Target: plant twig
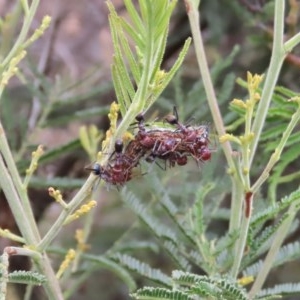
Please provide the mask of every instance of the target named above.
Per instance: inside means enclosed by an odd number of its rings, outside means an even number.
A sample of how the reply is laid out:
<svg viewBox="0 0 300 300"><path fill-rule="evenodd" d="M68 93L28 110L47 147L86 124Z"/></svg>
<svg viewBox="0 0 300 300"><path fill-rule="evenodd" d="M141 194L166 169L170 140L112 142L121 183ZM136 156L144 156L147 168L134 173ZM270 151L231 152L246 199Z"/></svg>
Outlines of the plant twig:
<svg viewBox="0 0 300 300"><path fill-rule="evenodd" d="M271 58L269 68L266 77L261 97L256 113L252 128L252 132L254 133L254 137L250 149L250 166L251 166L261 134L272 98L274 90L286 53L283 44L284 23L285 3L287 1L277 0L275 2L274 32L274 37Z"/></svg>
<svg viewBox="0 0 300 300"><path fill-rule="evenodd" d="M61 213L55 222L43 238L39 244L37 248L41 251L43 251L46 249L59 233L66 219L71 213L75 211L75 209L83 203L87 197L91 194L92 188L97 178L95 175L91 174L85 183L75 196L67 206Z"/></svg>
<svg viewBox="0 0 300 300"><path fill-rule="evenodd" d="M198 9L194 4L192 0L185 0L187 11L188 16L191 28L197 60L204 86L207 97L207 100L211 111L215 126L219 136L225 135L225 128L218 104L214 89L209 70L203 43L202 37L199 26L200 22L200 18L199 14ZM229 167L233 170L235 169L232 157L232 151L231 146L229 142L222 143L223 150L227 160Z"/></svg>
<svg viewBox="0 0 300 300"><path fill-rule="evenodd" d="M252 287L249 293L249 299L252 300L262 287L265 281L267 276L269 273L276 258L276 256L282 244L288 233L288 231L299 209L299 198L292 203L287 212L288 217L285 219L278 229L271 246L258 274Z"/></svg>
<svg viewBox="0 0 300 300"><path fill-rule="evenodd" d="M18 195L18 196L15 195L11 197L7 196L8 200L11 199L11 205L19 200L21 207L20 213L22 213L26 220L25 225L28 221L31 229L34 236L30 239L31 243L36 242L39 238L39 233L34 217L33 213L28 196L27 192L22 183L15 163L10 149L6 138L3 126L0 121L0 152L4 159L10 174L9 176L11 179ZM22 228L22 221L19 225L20 231ZM16 221L20 220L20 218L16 217L15 218ZM12 210L13 213L17 213L18 211ZM3 171L5 172L6 168L3 164L4 168ZM29 228L27 228L28 233L29 232Z"/></svg>
<svg viewBox="0 0 300 300"><path fill-rule="evenodd" d="M271 156L268 163L267 164L262 173L253 185L252 185L251 189L253 193L257 192L262 185L267 179L269 176L270 172L279 159L288 139L290 136L293 130L298 123L300 119L300 103L299 103L297 111L295 112L290 121L290 122L285 130L279 143L274 152ZM300 102L300 98L299 97L298 102ZM272 200L275 201L275 199Z"/></svg>

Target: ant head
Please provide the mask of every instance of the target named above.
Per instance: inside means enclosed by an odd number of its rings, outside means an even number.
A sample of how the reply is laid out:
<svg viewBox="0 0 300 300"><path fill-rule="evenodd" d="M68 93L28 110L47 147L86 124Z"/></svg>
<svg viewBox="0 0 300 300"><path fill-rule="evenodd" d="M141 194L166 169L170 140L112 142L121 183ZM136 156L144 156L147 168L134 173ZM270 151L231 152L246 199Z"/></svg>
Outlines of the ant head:
<svg viewBox="0 0 300 300"><path fill-rule="evenodd" d="M115 152L118 153L122 153L123 147L123 141L121 139L117 139L115 142Z"/></svg>
<svg viewBox="0 0 300 300"><path fill-rule="evenodd" d="M179 125L179 118L176 106L174 106L173 109L173 115L168 115L165 119L165 121L172 125Z"/></svg>
<svg viewBox="0 0 300 300"><path fill-rule="evenodd" d="M168 115L165 119L165 121L172 125L177 125L178 123L178 118L174 115Z"/></svg>
<svg viewBox="0 0 300 300"><path fill-rule="evenodd" d="M100 175L103 173L103 169L100 164L97 163L96 162L92 168L87 167L84 169L88 170L93 171L94 175L102 176Z"/></svg>
<svg viewBox="0 0 300 300"><path fill-rule="evenodd" d="M143 113L139 113L135 118L138 123L140 123L144 121L144 114Z"/></svg>

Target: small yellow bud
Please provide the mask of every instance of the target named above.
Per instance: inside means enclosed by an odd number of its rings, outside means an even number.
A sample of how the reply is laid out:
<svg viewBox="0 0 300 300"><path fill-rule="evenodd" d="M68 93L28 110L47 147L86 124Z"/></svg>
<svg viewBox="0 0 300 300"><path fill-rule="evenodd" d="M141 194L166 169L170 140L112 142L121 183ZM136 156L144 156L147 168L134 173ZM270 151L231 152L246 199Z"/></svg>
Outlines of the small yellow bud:
<svg viewBox="0 0 300 300"><path fill-rule="evenodd" d="M244 175L248 175L249 173L249 169L247 168L243 168L243 173Z"/></svg>
<svg viewBox="0 0 300 300"><path fill-rule="evenodd" d="M90 250L90 245L86 244L85 242L84 235L84 231L82 229L78 229L75 234L75 238L77 242L77 249L78 249L82 252L84 252L88 250L89 248Z"/></svg>
<svg viewBox="0 0 300 300"><path fill-rule="evenodd" d="M110 109L110 114L115 117L116 116L117 116L120 109L119 103L118 105L116 102L112 102Z"/></svg>
<svg viewBox="0 0 300 300"><path fill-rule="evenodd" d="M102 143L102 150L106 148L107 145L109 145L110 140L114 134L116 130L117 125L118 113L120 108L118 104L115 102L114 101L111 105L109 115L108 113L108 117L110 121L110 127L107 131L105 140Z"/></svg>
<svg viewBox="0 0 300 300"><path fill-rule="evenodd" d="M27 52L24 50L22 50L18 55L11 59L10 64L11 66L15 66L26 56Z"/></svg>
<svg viewBox="0 0 300 300"><path fill-rule="evenodd" d="M18 52L16 56L11 59L9 63L8 69L2 73L2 78L0 83L0 87L3 88L8 84L9 79L15 75L18 71L18 70L17 66L22 59L26 56L27 52L25 50L21 50L23 51Z"/></svg>
<svg viewBox="0 0 300 300"><path fill-rule="evenodd" d="M81 207L68 217L64 223L64 225L65 225L77 219L83 215L87 214L89 211L97 205L97 202L93 200L92 200L87 203L82 205Z"/></svg>
<svg viewBox="0 0 300 300"><path fill-rule="evenodd" d="M242 285L243 286L247 285L253 282L254 281L254 277L252 276L245 276L247 277L243 277L239 279L238 280L238 284Z"/></svg>
<svg viewBox="0 0 300 300"><path fill-rule="evenodd" d="M37 149L37 150L32 152L32 158L39 158L44 154L44 150L42 145L39 145Z"/></svg>
<svg viewBox="0 0 300 300"><path fill-rule="evenodd" d="M76 253L74 249L70 249L67 253L63 262L62 262L56 275L57 278L59 279L69 266L70 264L75 258Z"/></svg>
<svg viewBox="0 0 300 300"><path fill-rule="evenodd" d="M166 74L165 70L158 70L156 74L156 77L159 78L164 78L165 77L167 73Z"/></svg>
<svg viewBox="0 0 300 300"><path fill-rule="evenodd" d="M231 176L235 174L235 170L230 168L227 169L227 174Z"/></svg>
<svg viewBox="0 0 300 300"><path fill-rule="evenodd" d="M48 190L49 195L53 198L54 198L56 202L57 202L63 206L65 209L67 206L67 205L63 199L62 195L60 191L61 190L56 190L52 187L49 187Z"/></svg>
<svg viewBox="0 0 300 300"><path fill-rule="evenodd" d="M249 141L252 141L255 135L254 132L250 132L248 136Z"/></svg>
<svg viewBox="0 0 300 300"><path fill-rule="evenodd" d="M44 30L45 28L46 30L47 26L48 28L51 22L51 16L47 15L45 17L44 15L42 22L42 26L41 26Z"/></svg>
<svg viewBox="0 0 300 300"><path fill-rule="evenodd" d="M241 143L241 141L236 137L231 134L226 134L222 136L219 139L220 143L225 143L223 142L231 141L236 143L240 145Z"/></svg>
<svg viewBox="0 0 300 300"><path fill-rule="evenodd" d="M246 106L245 102L239 99L233 99L231 102L232 105L245 109L246 109L247 106Z"/></svg>
<svg viewBox="0 0 300 300"><path fill-rule="evenodd" d="M290 102L294 102L298 103L299 106L300 104L300 96L295 96L291 98L287 101Z"/></svg>
<svg viewBox="0 0 300 300"><path fill-rule="evenodd" d="M253 92L255 92L259 85L262 81L264 76L263 75L259 75L257 74L253 75L248 71L247 73L247 77L248 89L250 93Z"/></svg>
<svg viewBox="0 0 300 300"><path fill-rule="evenodd" d="M261 97L260 93L256 92L254 95L254 99L256 103L257 102L261 99Z"/></svg>
<svg viewBox="0 0 300 300"><path fill-rule="evenodd" d="M155 82L155 86L160 85L163 81L167 74L164 70L158 70L156 73L154 81Z"/></svg>
<svg viewBox="0 0 300 300"><path fill-rule="evenodd" d="M252 132L251 131L248 135L240 136L239 138L241 142L241 144L245 145L250 144L254 137L254 133Z"/></svg>
<svg viewBox="0 0 300 300"><path fill-rule="evenodd" d="M133 140L134 138L133 134L127 131L126 131L123 136L123 141L125 142Z"/></svg>
<svg viewBox="0 0 300 300"><path fill-rule="evenodd" d="M51 21L51 17L47 15L43 18L41 25L37 28L29 39L24 45L24 48L28 47L31 44L44 34L44 33L46 30L50 25Z"/></svg>
<svg viewBox="0 0 300 300"><path fill-rule="evenodd" d="M20 243L25 243L25 240L21 237L13 233L9 230L8 229L4 229L0 228L0 236Z"/></svg>

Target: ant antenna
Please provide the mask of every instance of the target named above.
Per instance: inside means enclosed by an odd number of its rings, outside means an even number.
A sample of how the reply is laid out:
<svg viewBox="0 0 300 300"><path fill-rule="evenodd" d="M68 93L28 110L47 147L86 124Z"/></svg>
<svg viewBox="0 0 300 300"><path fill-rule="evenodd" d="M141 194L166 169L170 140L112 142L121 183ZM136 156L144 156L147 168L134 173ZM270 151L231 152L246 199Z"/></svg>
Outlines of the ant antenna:
<svg viewBox="0 0 300 300"><path fill-rule="evenodd" d="M179 122L179 118L178 113L176 106L174 106L173 109L173 114L175 117L177 121L177 124Z"/></svg>

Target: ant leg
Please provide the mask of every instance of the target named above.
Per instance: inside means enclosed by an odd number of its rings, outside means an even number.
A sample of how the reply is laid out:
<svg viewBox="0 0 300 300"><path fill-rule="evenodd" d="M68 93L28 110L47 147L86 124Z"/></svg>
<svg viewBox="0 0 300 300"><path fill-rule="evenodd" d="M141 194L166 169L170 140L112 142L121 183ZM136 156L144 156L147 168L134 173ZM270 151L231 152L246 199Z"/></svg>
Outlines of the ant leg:
<svg viewBox="0 0 300 300"><path fill-rule="evenodd" d="M161 169L165 171L167 170L167 164L165 159L164 162L164 167L163 167L156 161L155 160L155 164Z"/></svg>
<svg viewBox="0 0 300 300"><path fill-rule="evenodd" d="M166 169L166 164L165 162L165 167L163 167L157 162L156 157L154 154L155 153L150 153L145 159L147 162L151 164L152 167L154 162L159 168L160 168L165 171Z"/></svg>
<svg viewBox="0 0 300 300"><path fill-rule="evenodd" d="M190 123L193 121L195 121L195 117L192 117L188 119L186 123L185 121L185 126L188 128L192 126Z"/></svg>

